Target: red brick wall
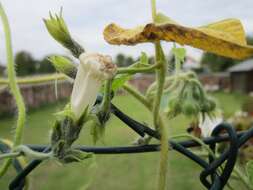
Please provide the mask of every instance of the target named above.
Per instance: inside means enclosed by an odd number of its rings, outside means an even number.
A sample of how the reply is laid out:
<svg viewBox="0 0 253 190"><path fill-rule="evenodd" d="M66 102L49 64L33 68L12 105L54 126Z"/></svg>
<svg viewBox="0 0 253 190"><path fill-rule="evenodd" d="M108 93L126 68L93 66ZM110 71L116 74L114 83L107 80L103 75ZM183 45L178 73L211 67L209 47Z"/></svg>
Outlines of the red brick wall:
<svg viewBox="0 0 253 190"><path fill-rule="evenodd" d="M32 85L21 85L21 92L23 96L28 110L31 108L37 108L44 104L48 104L56 102L57 100L61 100L70 97L72 89L72 84L67 81L58 82L57 87L58 95L58 99L56 98L55 91L55 83L40 84ZM4 89L0 90L0 115L3 113L13 113L15 110L15 103L10 93L9 92L8 87ZM221 89L225 89L229 88L230 84L229 77L218 76L212 75L200 75L200 79L203 84L213 85L218 84L220 85ZM155 76L151 74L149 75L138 75L133 79L129 81L130 83L142 92L145 92L149 85L154 82Z"/></svg>
<svg viewBox="0 0 253 190"><path fill-rule="evenodd" d="M22 85L20 86L21 92L24 98L25 103L28 110L31 108L37 108L43 105L44 104L48 104L56 102L57 100L61 100L69 97L71 93L72 89L72 84L68 83L70 82L64 81L66 82L58 82L57 85L57 91L58 95L56 98L55 91L55 83L40 84L32 85ZM13 98L10 93L8 88L5 88L0 91L0 115L6 113L11 113L15 112L15 103Z"/></svg>

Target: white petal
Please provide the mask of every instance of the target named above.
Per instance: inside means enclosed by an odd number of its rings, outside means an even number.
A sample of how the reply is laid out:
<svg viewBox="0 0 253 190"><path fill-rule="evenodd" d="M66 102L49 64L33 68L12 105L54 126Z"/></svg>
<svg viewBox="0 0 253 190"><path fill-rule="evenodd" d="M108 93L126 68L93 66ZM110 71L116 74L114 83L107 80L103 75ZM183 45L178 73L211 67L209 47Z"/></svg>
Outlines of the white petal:
<svg viewBox="0 0 253 190"><path fill-rule="evenodd" d="M222 123L223 121L222 117L219 117L211 118L208 116L206 116L203 121L203 118L200 118L200 122L199 126L201 130L202 135L203 137L207 137L210 136L215 127Z"/></svg>
<svg viewBox="0 0 253 190"><path fill-rule="evenodd" d="M91 54L84 53L80 55L80 62L77 73L72 92L71 99L71 108L75 115L76 119L80 118L80 117L88 106L88 112L91 108L96 100L97 94L103 81L107 79L112 78L116 72L117 68L112 62L111 57L102 55L95 53Z"/></svg>

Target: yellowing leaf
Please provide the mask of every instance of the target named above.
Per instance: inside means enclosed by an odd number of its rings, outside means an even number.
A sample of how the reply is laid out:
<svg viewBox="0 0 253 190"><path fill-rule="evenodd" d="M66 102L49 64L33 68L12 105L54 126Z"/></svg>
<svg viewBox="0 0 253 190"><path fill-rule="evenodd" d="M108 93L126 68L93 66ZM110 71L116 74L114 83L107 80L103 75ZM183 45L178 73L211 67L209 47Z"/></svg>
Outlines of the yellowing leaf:
<svg viewBox="0 0 253 190"><path fill-rule="evenodd" d="M218 35L225 40L229 40L228 39L232 42L240 44L247 45L246 39L245 35L246 36L244 29L239 19L227 19L225 20L207 25L208 26L199 27L199 30L205 31L211 35Z"/></svg>
<svg viewBox="0 0 253 190"><path fill-rule="evenodd" d="M237 59L242 59L247 58L253 55L253 46L246 45L246 39L244 30L242 25L240 21L236 19L229 19L211 24L205 26L193 28L180 25L175 23L158 24L148 24L144 26L140 26L133 29L124 29L119 26L115 24L111 24L106 27L104 31L104 37L107 42L111 44L120 45L135 45L141 43L150 42L154 42L162 40L170 42L176 42L182 45L188 45L206 51L223 56L232 58Z"/></svg>

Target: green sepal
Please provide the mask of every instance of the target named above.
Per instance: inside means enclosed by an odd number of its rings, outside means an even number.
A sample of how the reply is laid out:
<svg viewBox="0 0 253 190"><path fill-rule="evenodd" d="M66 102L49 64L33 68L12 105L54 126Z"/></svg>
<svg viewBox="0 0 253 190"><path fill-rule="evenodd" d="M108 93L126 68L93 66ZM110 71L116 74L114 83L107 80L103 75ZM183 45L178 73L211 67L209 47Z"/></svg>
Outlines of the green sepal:
<svg viewBox="0 0 253 190"><path fill-rule="evenodd" d="M69 104L67 104L63 110L63 111L58 112L54 114L56 116L57 120L62 120L66 118L64 117L68 117L72 119L72 120L76 120L75 117L74 113L71 108L71 105Z"/></svg>
<svg viewBox="0 0 253 190"><path fill-rule="evenodd" d="M48 57L48 59L53 65L57 71L64 74L73 79L75 79L75 77L77 72L77 68L73 62L69 59L68 58L63 56L55 55L56 56L52 56Z"/></svg>

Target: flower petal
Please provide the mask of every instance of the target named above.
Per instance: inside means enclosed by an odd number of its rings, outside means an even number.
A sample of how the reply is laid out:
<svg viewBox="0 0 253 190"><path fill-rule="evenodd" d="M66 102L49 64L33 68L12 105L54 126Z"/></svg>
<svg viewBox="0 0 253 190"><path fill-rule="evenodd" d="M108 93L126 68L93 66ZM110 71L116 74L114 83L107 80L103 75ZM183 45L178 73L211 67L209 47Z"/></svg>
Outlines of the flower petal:
<svg viewBox="0 0 253 190"><path fill-rule="evenodd" d="M236 19L228 19L222 21L211 24L204 26L195 28L187 27L174 23L159 24L159 25L151 23L144 26L140 26L133 29L124 29L119 26L115 24L111 24L106 27L104 31L104 37L107 42L111 44L120 45L135 45L141 43L149 42L153 42L161 40L172 42L176 42L182 45L188 45L200 49L223 56L230 57L236 59L242 59L247 58L253 55L253 46L247 45L246 40L245 33L242 25L240 21Z"/></svg>
<svg viewBox="0 0 253 190"><path fill-rule="evenodd" d="M223 122L223 118L219 117L211 118L208 116L204 117L206 118L200 118L200 123L199 128L200 126L202 136L205 137L206 137L210 136L215 127L222 123Z"/></svg>

